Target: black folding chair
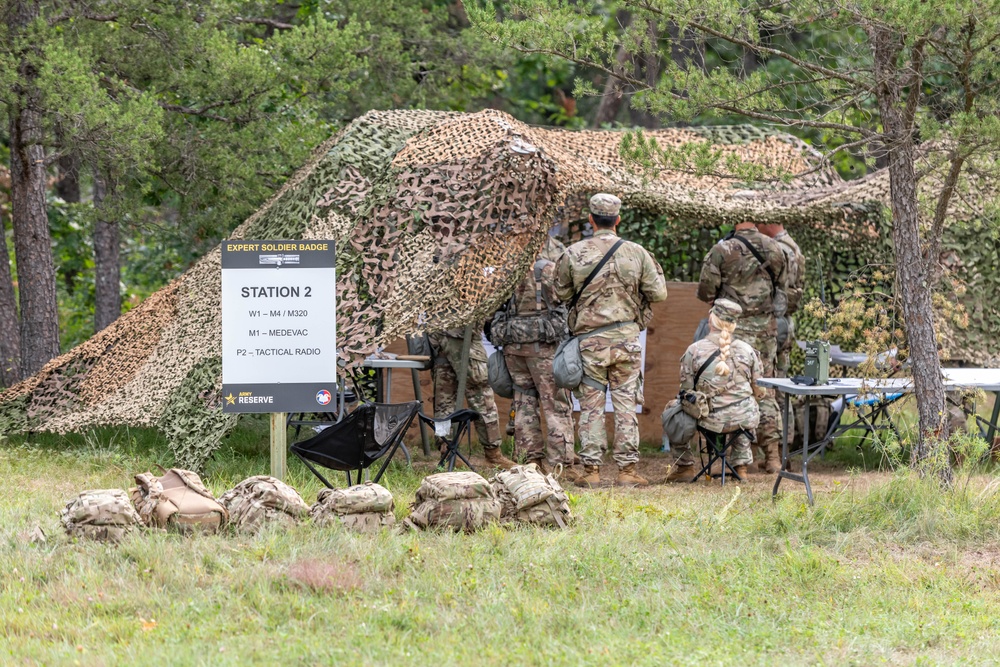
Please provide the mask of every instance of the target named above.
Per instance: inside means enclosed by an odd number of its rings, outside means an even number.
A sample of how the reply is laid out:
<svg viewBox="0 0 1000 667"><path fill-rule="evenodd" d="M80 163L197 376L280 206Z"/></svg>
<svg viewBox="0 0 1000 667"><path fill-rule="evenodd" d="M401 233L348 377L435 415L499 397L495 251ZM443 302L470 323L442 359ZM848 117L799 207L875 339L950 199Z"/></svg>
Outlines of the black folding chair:
<svg viewBox="0 0 1000 667"><path fill-rule="evenodd" d="M753 442L753 434L742 429L727 433L715 433L699 426L698 430L703 437L706 444L705 449L709 455L708 463L698 473L692 480L693 484L703 475L707 475L711 478L721 478L721 483L724 487L728 469L733 477L738 481L745 481L736 472L728 460L729 452L742 434L746 436ZM711 473L711 468L716 461L721 461L721 473L715 474Z"/></svg>
<svg viewBox="0 0 1000 667"><path fill-rule="evenodd" d="M461 453L459 444L464 434L469 433L471 443L471 422L477 419L481 419L481 415L475 410L463 408L439 420L419 412L420 420L432 427L437 437L446 444L446 449L442 454L438 464L439 469L447 463L448 472L453 471L457 459L461 459L469 469L474 471L474 467L466 456ZM458 426L453 431L453 426Z"/></svg>
<svg viewBox="0 0 1000 667"><path fill-rule="evenodd" d="M363 404L340 421L331 425L312 438L292 445L290 449L327 487L334 488L313 464L346 473L348 486L352 484L351 470L357 471L356 483L361 483L363 471L382 457L386 459L372 481L378 482L401 444L402 439L422 405L416 401L399 404L387 404L369 403Z"/></svg>

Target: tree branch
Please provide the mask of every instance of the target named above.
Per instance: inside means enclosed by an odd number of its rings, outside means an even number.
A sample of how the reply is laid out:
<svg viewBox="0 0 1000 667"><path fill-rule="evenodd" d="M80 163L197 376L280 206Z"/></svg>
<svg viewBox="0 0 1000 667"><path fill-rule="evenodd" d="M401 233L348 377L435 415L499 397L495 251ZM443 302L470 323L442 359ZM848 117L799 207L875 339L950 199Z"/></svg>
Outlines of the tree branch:
<svg viewBox="0 0 1000 667"><path fill-rule="evenodd" d="M237 23L262 25L281 30L290 30L295 27L291 24L272 19L260 17L236 17L232 20Z"/></svg>

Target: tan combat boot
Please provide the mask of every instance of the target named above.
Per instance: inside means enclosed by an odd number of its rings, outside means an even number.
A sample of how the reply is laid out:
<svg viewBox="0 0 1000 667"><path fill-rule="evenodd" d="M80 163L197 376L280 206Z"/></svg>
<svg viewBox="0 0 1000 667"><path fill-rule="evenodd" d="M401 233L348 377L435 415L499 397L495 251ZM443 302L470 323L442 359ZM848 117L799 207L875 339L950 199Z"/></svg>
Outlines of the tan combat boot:
<svg viewBox="0 0 1000 667"><path fill-rule="evenodd" d="M499 447L491 447L487 448L484 448L485 457L488 465L505 469L508 469L515 465L514 462L506 458Z"/></svg>
<svg viewBox="0 0 1000 667"><path fill-rule="evenodd" d="M548 475L550 471L544 458L529 458L526 462L526 464L535 464L539 472L544 475Z"/></svg>
<svg viewBox="0 0 1000 667"><path fill-rule="evenodd" d="M632 487L639 486L647 486L649 481L639 475L636 469L636 464L632 463L620 468L615 483L616 486Z"/></svg>
<svg viewBox="0 0 1000 667"><path fill-rule="evenodd" d="M769 474L774 474L779 472L781 468L781 457L779 448L773 447L766 452L765 471Z"/></svg>
<svg viewBox="0 0 1000 667"><path fill-rule="evenodd" d="M575 481L576 486L584 488L596 488L600 486L600 466L592 465L584 465L584 474Z"/></svg>
<svg viewBox="0 0 1000 667"><path fill-rule="evenodd" d="M581 466L564 465L561 471L556 476L562 484L574 484L584 476Z"/></svg>
<svg viewBox="0 0 1000 667"><path fill-rule="evenodd" d="M745 482L748 478L748 474L747 470L748 466L744 465L738 465L734 466L734 470L737 476Z"/></svg>
<svg viewBox="0 0 1000 667"><path fill-rule="evenodd" d="M693 482L696 474L695 465L682 465L674 464L664 483L689 483Z"/></svg>
<svg viewBox="0 0 1000 667"><path fill-rule="evenodd" d="M758 462L756 460L747 466L747 470L749 474L758 474L763 472Z"/></svg>

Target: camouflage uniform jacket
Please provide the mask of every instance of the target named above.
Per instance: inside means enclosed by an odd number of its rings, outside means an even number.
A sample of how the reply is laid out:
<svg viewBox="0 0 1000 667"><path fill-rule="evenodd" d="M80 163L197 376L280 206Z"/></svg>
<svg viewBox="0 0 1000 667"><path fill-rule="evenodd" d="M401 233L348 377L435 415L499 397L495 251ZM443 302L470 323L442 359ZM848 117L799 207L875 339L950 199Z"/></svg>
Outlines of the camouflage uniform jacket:
<svg viewBox="0 0 1000 667"><path fill-rule="evenodd" d="M515 289L508 312L513 317L533 317L540 313L545 313L549 307L556 307L561 303L555 291L555 279L556 263L565 251L565 246L558 240L549 236L533 266ZM541 356L550 357L554 355L557 344L533 343L509 343L504 346L504 352L520 356ZM534 268L540 266L541 274L540 286L536 281Z"/></svg>
<svg viewBox="0 0 1000 667"><path fill-rule="evenodd" d="M798 245L785 230L773 237L778 243L786 258L786 267L787 287L786 291L788 304L787 314L792 315L797 311L800 304L804 288L805 276L805 258Z"/></svg>
<svg viewBox="0 0 1000 667"><path fill-rule="evenodd" d="M755 383L763 374L762 362L756 352L747 344L738 340L733 340L730 347L730 353L727 363L731 371L728 375L717 376L715 369L719 358L714 359L700 377L697 389L708 396L711 413L698 423L702 427L715 433L728 433L742 428L752 431L757 428L760 418L759 406L754 394ZM693 390L694 377L698 370L719 347L719 333L712 333L708 337L690 345L681 359L680 372L680 389Z"/></svg>
<svg viewBox="0 0 1000 667"><path fill-rule="evenodd" d="M762 316L773 320L774 313L772 280L761 264L743 243L734 238L727 238L718 242L708 253L703 263L698 290L698 298L706 302L711 302L717 298L727 298L739 304L743 310L743 318ZM785 267L785 256L777 242L754 229L739 230L738 235L750 242L766 260L776 278L777 288L787 289L787 273Z"/></svg>
<svg viewBox="0 0 1000 667"><path fill-rule="evenodd" d="M568 316L570 331L576 336L610 324L629 323L610 333L611 337L624 339L636 336L641 328L645 327L651 314L649 304L667 299L667 288L662 269L652 256L640 245L626 241L601 270L580 297L574 309ZM613 230L598 229L592 237L571 245L562 256L556 267L556 294L561 300L569 302L590 273L619 238Z"/></svg>

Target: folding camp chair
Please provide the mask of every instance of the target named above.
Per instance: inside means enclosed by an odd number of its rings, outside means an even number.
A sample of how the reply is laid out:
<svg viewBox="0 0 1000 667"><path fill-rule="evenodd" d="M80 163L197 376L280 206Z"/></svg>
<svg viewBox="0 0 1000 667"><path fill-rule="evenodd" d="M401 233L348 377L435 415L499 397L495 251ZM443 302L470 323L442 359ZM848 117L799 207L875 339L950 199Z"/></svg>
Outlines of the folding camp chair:
<svg viewBox="0 0 1000 667"><path fill-rule="evenodd" d="M899 438L900 434L889 413L889 407L903 398L904 393L846 395L831 401L829 423L827 431L822 440L811 446L822 456L827 446L832 443L837 436L858 427L865 429L861 440L857 445L859 450L869 438L874 438L877 431L890 430ZM856 409L857 419L847 424L842 423L843 416L848 405Z"/></svg>
<svg viewBox="0 0 1000 667"><path fill-rule="evenodd" d="M357 470L357 479L352 483L361 483L363 471L382 457L386 459L372 481L379 481L396 451L401 445L402 439L422 405L416 401L399 404L385 404L369 403L363 404L340 421L331 425L312 438L292 445L291 450L328 488L334 488L313 464L346 473L348 486L352 484L351 470Z"/></svg>
<svg viewBox="0 0 1000 667"><path fill-rule="evenodd" d="M447 461L447 468L449 472L453 470L457 459L461 459L469 469L474 471L474 468L468 458L461 453L459 444L464 434L469 433L471 438L471 422L477 419L481 419L481 415L475 410L465 408L450 414L442 419L438 419L419 413L420 420L432 427L437 437L446 444L446 449L442 454L438 464L439 468L444 467Z"/></svg>
<svg viewBox="0 0 1000 667"><path fill-rule="evenodd" d="M742 429L727 433L719 433L713 432L699 426L698 431L703 437L706 444L705 448L709 455L708 461L692 480L693 484L703 475L707 475L712 478L721 478L721 483L724 487L728 469L731 475L738 481L745 481L736 472L728 460L729 452L741 435L745 435L753 442L753 434ZM715 474L711 473L711 468L716 461L721 461L721 473Z"/></svg>

